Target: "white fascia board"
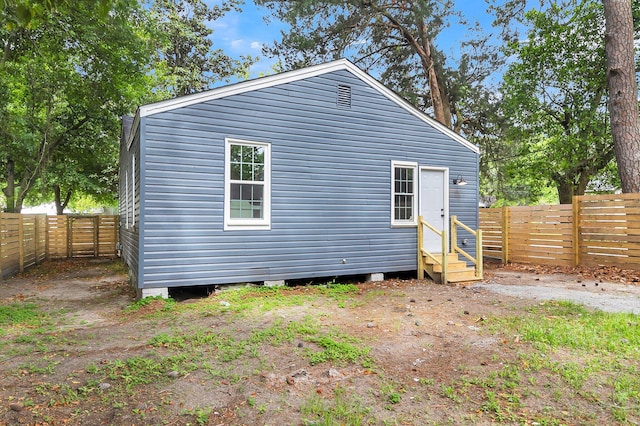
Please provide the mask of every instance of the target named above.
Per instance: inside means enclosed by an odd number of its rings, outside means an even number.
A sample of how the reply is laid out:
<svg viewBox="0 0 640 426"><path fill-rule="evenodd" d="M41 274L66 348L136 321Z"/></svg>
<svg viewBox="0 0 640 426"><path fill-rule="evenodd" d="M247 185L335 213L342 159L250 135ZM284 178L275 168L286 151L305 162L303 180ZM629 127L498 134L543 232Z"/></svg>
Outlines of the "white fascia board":
<svg viewBox="0 0 640 426"><path fill-rule="evenodd" d="M304 79L320 75L334 71L347 69L348 61L344 59L339 60L314 66L250 80L194 94L142 106L139 108L141 117L149 116L155 114L207 101L244 93Z"/></svg>
<svg viewBox="0 0 640 426"><path fill-rule="evenodd" d="M479 148L461 136L414 107L401 97L352 63L345 59L335 61L247 81L241 82L211 90L142 106L137 111L132 129L136 128L140 117L144 117L199 103L283 84L321 75L338 70L347 70L359 78L386 97L416 117L440 132L453 139L477 154L480 152Z"/></svg>

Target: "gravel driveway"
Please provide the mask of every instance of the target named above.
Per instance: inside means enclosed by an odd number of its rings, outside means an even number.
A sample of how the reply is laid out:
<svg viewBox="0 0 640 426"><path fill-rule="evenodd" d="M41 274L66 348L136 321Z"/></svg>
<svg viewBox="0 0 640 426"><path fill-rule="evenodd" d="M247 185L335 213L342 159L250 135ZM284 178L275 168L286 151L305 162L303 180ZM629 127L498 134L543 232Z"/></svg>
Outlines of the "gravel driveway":
<svg viewBox="0 0 640 426"><path fill-rule="evenodd" d="M584 280L576 276L561 274L551 274L547 275L530 273L498 270L492 272L490 277L483 282L473 285L472 287L523 299L555 300L572 302L607 312L632 313L640 316L640 286L597 280Z"/></svg>

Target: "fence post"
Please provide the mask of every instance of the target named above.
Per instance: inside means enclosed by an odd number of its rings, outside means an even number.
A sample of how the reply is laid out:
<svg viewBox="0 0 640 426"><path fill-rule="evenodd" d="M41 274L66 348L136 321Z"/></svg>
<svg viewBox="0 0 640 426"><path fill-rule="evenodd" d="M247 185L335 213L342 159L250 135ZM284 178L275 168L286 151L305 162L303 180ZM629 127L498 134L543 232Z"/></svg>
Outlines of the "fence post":
<svg viewBox="0 0 640 426"><path fill-rule="evenodd" d="M502 206L502 221L501 225L502 231L502 263L506 265L509 261L509 220L510 222L509 208L506 206Z"/></svg>
<svg viewBox="0 0 640 426"><path fill-rule="evenodd" d="M73 223L72 216L67 216L66 219L66 230L67 236L66 234L67 240L67 258L71 258L72 256L72 233Z"/></svg>
<svg viewBox="0 0 640 426"><path fill-rule="evenodd" d="M93 228L94 253L94 257L98 258L99 250L99 242L100 234L99 232L100 220L99 216L94 216L93 218L94 230Z"/></svg>
<svg viewBox="0 0 640 426"><path fill-rule="evenodd" d="M115 215L113 217L114 223L113 221L114 231L114 238L113 253L113 257L116 258L118 257L118 249L117 249L119 241L119 216Z"/></svg>
<svg viewBox="0 0 640 426"><path fill-rule="evenodd" d="M50 226L49 217L47 214L45 217L45 259L48 260L50 259L50 253L49 246L50 248L49 241L49 232Z"/></svg>
<svg viewBox="0 0 640 426"><path fill-rule="evenodd" d="M36 266L39 263L38 250L39 228L38 223L38 214L35 214L34 217L34 262Z"/></svg>
<svg viewBox="0 0 640 426"><path fill-rule="evenodd" d="M19 216L18 228L19 236L19 269L21 273L24 272L24 237L23 220L23 216L21 213Z"/></svg>
<svg viewBox="0 0 640 426"><path fill-rule="evenodd" d="M572 199L572 226L573 230L572 235L573 261L574 268L580 264L580 223L579 225L580 217L580 206L581 196L574 196Z"/></svg>

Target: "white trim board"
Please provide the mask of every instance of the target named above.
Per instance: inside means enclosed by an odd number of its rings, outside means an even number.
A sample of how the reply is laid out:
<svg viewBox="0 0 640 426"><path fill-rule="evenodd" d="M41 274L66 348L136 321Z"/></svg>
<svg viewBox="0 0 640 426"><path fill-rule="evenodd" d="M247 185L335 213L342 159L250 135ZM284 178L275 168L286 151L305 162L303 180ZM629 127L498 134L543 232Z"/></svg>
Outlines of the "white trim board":
<svg viewBox="0 0 640 426"><path fill-rule="evenodd" d="M440 132L453 139L478 155L480 151L478 147L414 107L391 90L346 59L341 59L331 62L242 82L202 92L155 103L144 105L138 108L131 131L130 140L135 132L134 130L139 124L140 117L144 117L211 100L218 99L251 91L275 86L341 70L348 71L392 101L410 113Z"/></svg>

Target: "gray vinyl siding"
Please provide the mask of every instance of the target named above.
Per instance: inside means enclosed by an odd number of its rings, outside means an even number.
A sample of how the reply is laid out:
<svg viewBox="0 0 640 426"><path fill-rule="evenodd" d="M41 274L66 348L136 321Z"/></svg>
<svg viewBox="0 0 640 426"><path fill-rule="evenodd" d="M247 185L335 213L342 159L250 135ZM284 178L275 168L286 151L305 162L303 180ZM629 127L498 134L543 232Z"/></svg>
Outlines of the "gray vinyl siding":
<svg viewBox="0 0 640 426"><path fill-rule="evenodd" d="M143 193L141 239L143 260L140 269L143 279L139 286L149 288L321 277L379 272L416 270L416 229L391 227L391 161L415 161L421 166L449 167L451 179L461 173L470 184L457 188L450 185L450 214L456 214L471 227L477 227L477 154L410 114L348 71L338 71L319 76L205 102L141 118L143 162L139 160ZM271 144L272 169L271 230L223 230L225 137ZM336 108L337 84L346 84L352 87L352 109Z"/></svg>
<svg viewBox="0 0 640 426"><path fill-rule="evenodd" d="M121 256L124 263L128 266L131 282L134 287L138 287L139 283L139 258L140 254L139 249L140 245L139 242L140 234L139 230L140 220L140 173L142 162L140 158L140 129L133 129L136 131L131 147L126 146L128 138L123 138L120 148L119 207L120 239L121 247ZM135 221L131 221L134 217L131 213L131 190L132 184L131 179L133 179L135 188L133 210L135 215ZM135 155L136 161L136 167L135 174L132 173L132 156ZM127 226L127 207L129 207L129 226ZM125 182L129 186L128 191L125 187ZM128 175L128 183L125 178L125 175Z"/></svg>

